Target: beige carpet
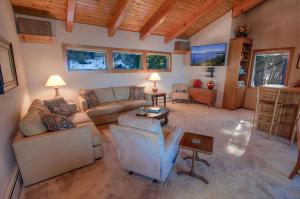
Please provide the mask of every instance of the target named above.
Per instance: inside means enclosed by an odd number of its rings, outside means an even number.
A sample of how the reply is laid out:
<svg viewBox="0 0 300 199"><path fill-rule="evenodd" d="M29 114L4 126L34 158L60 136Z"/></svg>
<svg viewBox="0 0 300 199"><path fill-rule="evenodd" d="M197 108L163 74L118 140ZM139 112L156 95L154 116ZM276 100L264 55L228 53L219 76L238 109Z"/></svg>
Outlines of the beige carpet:
<svg viewBox="0 0 300 199"><path fill-rule="evenodd" d="M203 105L193 104L187 105L183 104L167 105L171 109L169 127L180 126L186 131L197 132L215 137L214 151L213 155L200 155L210 161L211 166L207 167L201 163L196 163L196 171L209 179L210 183L207 185L197 179L186 176L178 176L175 171L181 168L189 169L192 161L178 158L175 166L167 181L164 185L154 184L148 179L137 175L129 175L127 171L121 169L116 156L116 149L107 126L99 127L103 135L105 156L94 164L58 177L31 186L22 190L21 198L39 199L44 198L69 198L73 199L81 198L136 199L158 198L163 199L197 199L206 198L212 199L251 198L300 198L300 177L298 176L292 181L287 178L295 163L297 154L295 146L291 148L284 139L272 137L270 141L266 139L263 133L257 132L254 138L250 135L251 123L253 112L246 110L229 111L216 108L209 108ZM183 155L188 152L183 151Z"/></svg>

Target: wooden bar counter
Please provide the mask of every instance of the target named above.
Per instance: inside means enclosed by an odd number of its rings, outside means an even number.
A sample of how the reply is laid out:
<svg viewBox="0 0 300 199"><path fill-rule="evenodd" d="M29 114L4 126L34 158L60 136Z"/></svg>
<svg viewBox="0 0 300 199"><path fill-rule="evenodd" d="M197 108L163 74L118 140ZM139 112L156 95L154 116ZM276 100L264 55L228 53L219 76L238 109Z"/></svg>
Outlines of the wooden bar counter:
<svg viewBox="0 0 300 199"><path fill-rule="evenodd" d="M273 135L276 134L281 137L291 139L294 131L294 126L296 118L299 117L300 111L300 87L296 87L276 86L272 86L270 87L280 89L280 97L283 97L283 110L280 118L280 122L278 132L272 132ZM264 131L267 129L259 128L259 129ZM258 127L260 126L258 121Z"/></svg>

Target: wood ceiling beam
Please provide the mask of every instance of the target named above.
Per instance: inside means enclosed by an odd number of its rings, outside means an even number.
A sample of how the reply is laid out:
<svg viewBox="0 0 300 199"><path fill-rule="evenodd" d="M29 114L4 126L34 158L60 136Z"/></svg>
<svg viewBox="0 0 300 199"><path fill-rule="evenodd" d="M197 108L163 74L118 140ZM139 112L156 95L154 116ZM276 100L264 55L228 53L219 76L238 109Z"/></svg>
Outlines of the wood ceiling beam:
<svg viewBox="0 0 300 199"><path fill-rule="evenodd" d="M232 12L232 17L235 18L248 11L259 5L265 1L266 0L245 0L244 2L238 5L233 7Z"/></svg>
<svg viewBox="0 0 300 199"><path fill-rule="evenodd" d="M140 39L143 40L155 30L159 25L163 23L167 16L171 11L180 1L178 0L165 0L162 4L157 10L140 30Z"/></svg>
<svg viewBox="0 0 300 199"><path fill-rule="evenodd" d="M66 31L68 32L72 32L74 21L75 12L76 6L76 0L68 0L67 3L67 18Z"/></svg>
<svg viewBox="0 0 300 199"><path fill-rule="evenodd" d="M118 28L120 27L126 16L127 11L128 11L130 6L133 1L134 0L119 0L118 6L117 6L118 8L116 12L113 16L111 21L108 26L108 36L112 37Z"/></svg>
<svg viewBox="0 0 300 199"><path fill-rule="evenodd" d="M165 37L165 43L168 43L179 35L185 31L198 20L213 10L217 7L222 3L225 1L223 0L206 0L205 3L203 3L193 15L189 17L181 24L177 26L178 27L174 29L169 32Z"/></svg>

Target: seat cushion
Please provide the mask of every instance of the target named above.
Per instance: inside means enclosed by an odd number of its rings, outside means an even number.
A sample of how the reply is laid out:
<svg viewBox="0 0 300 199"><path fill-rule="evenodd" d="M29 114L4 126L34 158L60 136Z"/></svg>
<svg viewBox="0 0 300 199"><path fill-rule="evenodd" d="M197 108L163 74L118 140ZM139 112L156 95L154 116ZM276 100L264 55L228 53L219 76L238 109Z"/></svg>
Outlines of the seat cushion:
<svg viewBox="0 0 300 199"><path fill-rule="evenodd" d="M74 114L69 117L72 122L76 125L83 123L89 122L93 122L92 121L89 117L85 112L78 112Z"/></svg>
<svg viewBox="0 0 300 199"><path fill-rule="evenodd" d="M129 99L130 87L131 86L127 86L125 87L114 87L113 89L115 96L115 97L117 101L120 100L127 100Z"/></svg>
<svg viewBox="0 0 300 199"><path fill-rule="evenodd" d="M115 101L115 97L113 91L113 89L111 88L98 88L100 89L95 89L94 91L100 103L114 102Z"/></svg>
<svg viewBox="0 0 300 199"><path fill-rule="evenodd" d="M127 111L133 110L136 109L141 106L151 106L152 104L152 102L151 101L141 100L121 100L116 103L118 103L124 106L124 110Z"/></svg>
<svg viewBox="0 0 300 199"><path fill-rule="evenodd" d="M118 103L116 103L112 102L114 103L102 103L96 107L89 109L85 112L87 113L89 117L94 117L106 115L120 112L124 111L124 106Z"/></svg>
<svg viewBox="0 0 300 199"><path fill-rule="evenodd" d="M88 125L90 127L92 136L92 143L94 147L97 146L101 145L102 140L100 131L97 128L94 124L93 122L87 122L89 123L84 123L76 125L79 126L77 127Z"/></svg>
<svg viewBox="0 0 300 199"><path fill-rule="evenodd" d="M189 98L189 94L185 92L175 92L172 94L172 98L175 99L179 99L188 100Z"/></svg>

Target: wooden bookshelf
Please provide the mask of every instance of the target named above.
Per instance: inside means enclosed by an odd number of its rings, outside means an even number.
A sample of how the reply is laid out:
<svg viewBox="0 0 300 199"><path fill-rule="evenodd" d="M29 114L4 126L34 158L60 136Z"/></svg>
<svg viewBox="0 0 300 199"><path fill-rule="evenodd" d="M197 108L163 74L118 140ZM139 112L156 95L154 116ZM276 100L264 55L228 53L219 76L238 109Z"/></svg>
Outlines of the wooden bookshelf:
<svg viewBox="0 0 300 199"><path fill-rule="evenodd" d="M235 109L239 108L243 105L246 87L244 87L249 84L250 65L252 46L252 39L248 38L235 38L231 39L229 48L228 63L226 74L223 103L223 107L229 109ZM243 81L245 86L241 87L237 86L239 81Z"/></svg>

